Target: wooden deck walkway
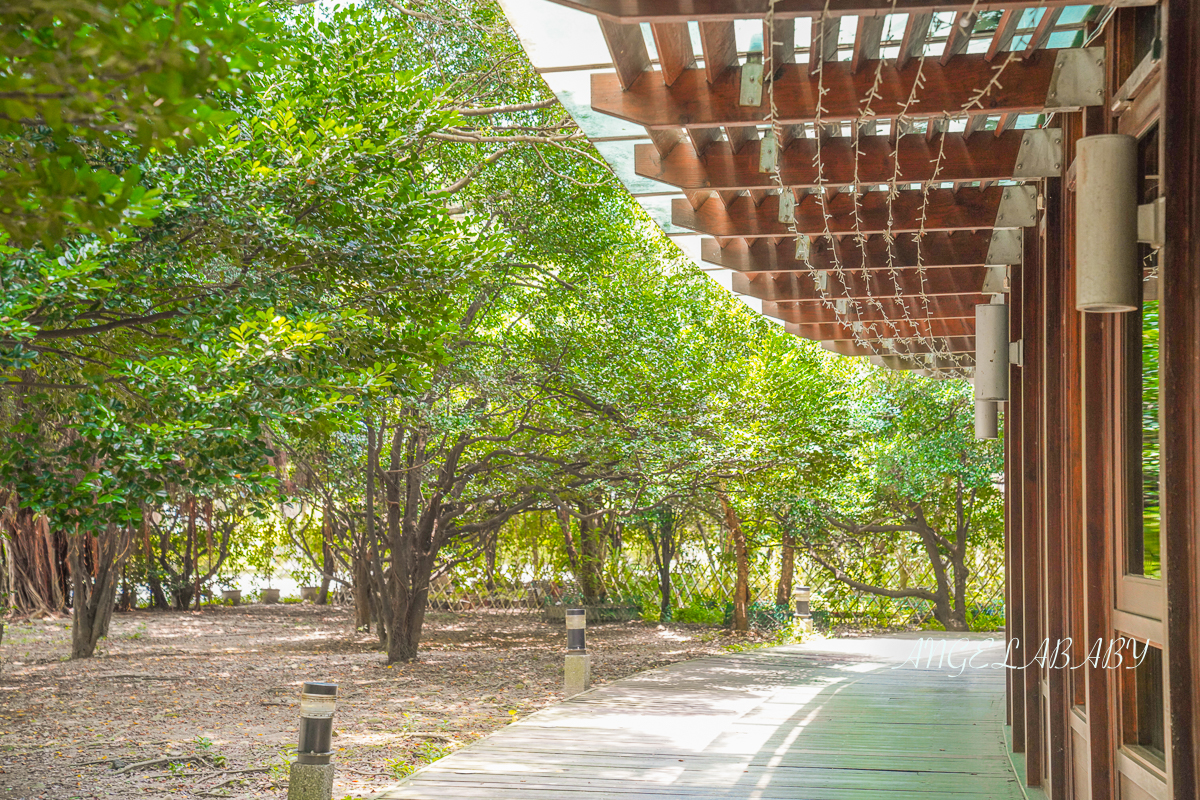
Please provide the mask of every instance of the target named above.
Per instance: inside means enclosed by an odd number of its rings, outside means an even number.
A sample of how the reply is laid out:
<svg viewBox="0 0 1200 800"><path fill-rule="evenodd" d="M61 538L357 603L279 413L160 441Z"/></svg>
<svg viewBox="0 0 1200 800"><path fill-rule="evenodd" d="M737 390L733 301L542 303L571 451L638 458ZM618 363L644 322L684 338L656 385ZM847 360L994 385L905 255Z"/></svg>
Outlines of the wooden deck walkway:
<svg viewBox="0 0 1200 800"><path fill-rule="evenodd" d="M934 800L938 798L1024 798L1006 753L1004 735L1004 677L1001 669L967 670L955 678L953 669L919 669L902 663L916 644L915 638L881 637L782 647L679 663L606 685L531 716L412 775L406 782L380 795L381 800L473 800L477 798L564 798L569 800L745 798L753 800ZM999 645L975 660L992 664L1004 658Z"/></svg>

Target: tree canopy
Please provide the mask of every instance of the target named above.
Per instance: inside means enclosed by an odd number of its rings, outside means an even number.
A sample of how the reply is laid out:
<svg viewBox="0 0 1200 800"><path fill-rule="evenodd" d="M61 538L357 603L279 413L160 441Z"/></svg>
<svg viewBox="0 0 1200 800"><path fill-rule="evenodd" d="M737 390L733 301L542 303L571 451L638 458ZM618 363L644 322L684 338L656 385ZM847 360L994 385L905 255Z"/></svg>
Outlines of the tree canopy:
<svg viewBox="0 0 1200 800"><path fill-rule="evenodd" d="M962 386L881 374L785 334L694 268L626 193L529 64L495 2L270 6L252 3L74 4L49 0L5 14L3 136L6 142L0 311L0 488L71 541L78 655L87 656L104 629L119 570L137 563L152 596L187 604L224 565L255 560L244 541L273 526L326 576L352 586L366 624L373 616L390 661L416 657L431 581L495 548L523 514L553 514L561 527L573 570L589 597L604 597L604 560L626 529L647 531L668 584L676 524L694 517L759 522L730 525L740 553L790 526L794 508L818 509L825 519L910 518L919 511L952 549L966 496L974 530L995 530L994 452L971 443ZM319 530L296 524L292 508L320 509Z"/></svg>

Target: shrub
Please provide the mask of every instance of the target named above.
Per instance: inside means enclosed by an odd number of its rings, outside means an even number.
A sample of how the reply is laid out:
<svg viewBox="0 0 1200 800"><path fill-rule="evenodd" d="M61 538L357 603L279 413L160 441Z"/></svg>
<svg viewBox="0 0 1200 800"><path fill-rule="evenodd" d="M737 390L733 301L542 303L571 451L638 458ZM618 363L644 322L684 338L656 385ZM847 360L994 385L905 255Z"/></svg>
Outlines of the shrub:
<svg viewBox="0 0 1200 800"><path fill-rule="evenodd" d="M719 625L724 622L724 614L720 609L708 607L698 603L694 603L685 607L677 609L674 615L676 621L683 623Z"/></svg>

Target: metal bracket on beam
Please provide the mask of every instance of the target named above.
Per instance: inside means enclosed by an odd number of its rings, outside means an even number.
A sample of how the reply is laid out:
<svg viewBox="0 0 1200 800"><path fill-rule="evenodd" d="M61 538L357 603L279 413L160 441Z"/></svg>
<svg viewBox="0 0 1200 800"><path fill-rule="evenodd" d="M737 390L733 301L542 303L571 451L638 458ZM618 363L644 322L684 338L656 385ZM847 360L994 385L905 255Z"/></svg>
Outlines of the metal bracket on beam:
<svg viewBox="0 0 1200 800"><path fill-rule="evenodd" d="M1023 367L1023 339L1009 343L1009 364Z"/></svg>
<svg viewBox="0 0 1200 800"><path fill-rule="evenodd" d="M795 206L796 204L794 191L789 187L785 187L781 190L778 208L778 222L786 224L795 222Z"/></svg>
<svg viewBox="0 0 1200 800"><path fill-rule="evenodd" d="M1022 264L1023 240L1021 231L1013 229L1005 229L1003 230L994 230L991 237L986 262L988 266L1005 266L1018 265Z"/></svg>
<svg viewBox="0 0 1200 800"><path fill-rule="evenodd" d="M758 171L762 173L772 173L776 170L778 153L778 140L774 129L769 129L760 141L760 146Z"/></svg>
<svg viewBox="0 0 1200 800"><path fill-rule="evenodd" d="M795 241L795 260L808 262L811 251L811 241L808 235L804 234L799 234Z"/></svg>
<svg viewBox="0 0 1200 800"><path fill-rule="evenodd" d="M1056 177L1061 174L1063 158L1063 139L1062 130L1058 128L1029 130L1024 132L1014 168L1013 177L1019 179Z"/></svg>
<svg viewBox="0 0 1200 800"><path fill-rule="evenodd" d="M754 61L748 61L741 66L740 84L739 105L757 107L762 104L763 86L763 63Z"/></svg>
<svg viewBox="0 0 1200 800"><path fill-rule="evenodd" d="M1152 202L1138 206L1137 233L1138 241L1149 244L1156 249L1163 246L1165 239L1165 198L1160 197Z"/></svg>
<svg viewBox="0 0 1200 800"><path fill-rule="evenodd" d="M1061 49L1057 51L1056 61L1045 102L1045 111L1074 111L1086 107L1102 105L1104 100L1105 80L1105 60L1103 47Z"/></svg>
<svg viewBox="0 0 1200 800"><path fill-rule="evenodd" d="M981 292L985 294L998 295L1006 293L1011 290L1011 285L1008 266L989 266L986 271Z"/></svg>
<svg viewBox="0 0 1200 800"><path fill-rule="evenodd" d="M813 274L814 285L818 292L827 294L829 286L829 270L816 270Z"/></svg>
<svg viewBox="0 0 1200 800"><path fill-rule="evenodd" d="M998 210L996 222L996 228L1010 229L1015 228L1031 227L1036 224L1036 218L1038 190L1036 186L1010 186L1005 187Z"/></svg>

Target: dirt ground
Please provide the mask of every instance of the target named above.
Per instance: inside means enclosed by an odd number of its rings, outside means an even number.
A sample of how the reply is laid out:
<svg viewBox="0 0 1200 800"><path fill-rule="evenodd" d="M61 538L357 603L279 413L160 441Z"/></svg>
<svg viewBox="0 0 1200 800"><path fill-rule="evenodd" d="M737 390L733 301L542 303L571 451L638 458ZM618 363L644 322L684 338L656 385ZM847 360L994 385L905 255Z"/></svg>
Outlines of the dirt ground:
<svg viewBox="0 0 1200 800"><path fill-rule="evenodd" d="M349 608L306 605L211 607L199 612L137 612L115 615L110 634L95 659L69 661L70 619L9 622L0 651L0 800L99 798L283 798L297 733L299 685L305 680L328 680L340 685L335 723L336 799L371 796L419 767L560 699L565 635L562 623L549 624L532 615L493 611L430 613L420 660L388 668L374 636L353 631ZM633 623L590 625L588 633L595 683L606 682L664 664L721 652L732 641L724 631L706 626Z"/></svg>

